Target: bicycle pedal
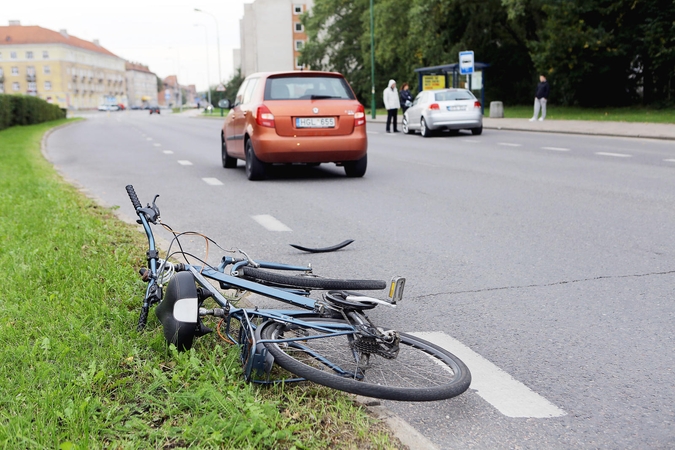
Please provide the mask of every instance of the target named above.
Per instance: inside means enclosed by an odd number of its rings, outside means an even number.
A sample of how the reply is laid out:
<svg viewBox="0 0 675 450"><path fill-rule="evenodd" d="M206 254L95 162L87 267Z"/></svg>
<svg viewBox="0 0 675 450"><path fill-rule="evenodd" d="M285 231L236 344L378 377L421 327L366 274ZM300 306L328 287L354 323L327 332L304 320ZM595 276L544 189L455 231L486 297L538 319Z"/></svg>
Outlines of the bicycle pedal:
<svg viewBox="0 0 675 450"><path fill-rule="evenodd" d="M391 279L389 292L388 297L393 305L402 300L405 283L405 277L395 276Z"/></svg>

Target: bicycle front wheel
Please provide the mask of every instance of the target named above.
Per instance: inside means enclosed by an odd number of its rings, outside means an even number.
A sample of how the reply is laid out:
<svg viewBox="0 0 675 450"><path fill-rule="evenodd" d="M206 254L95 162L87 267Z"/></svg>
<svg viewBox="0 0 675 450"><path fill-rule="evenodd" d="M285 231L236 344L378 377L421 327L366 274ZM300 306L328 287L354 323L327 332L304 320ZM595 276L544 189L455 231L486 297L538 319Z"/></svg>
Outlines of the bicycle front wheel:
<svg viewBox="0 0 675 450"><path fill-rule="evenodd" d="M403 401L436 401L455 397L468 389L471 381L470 372L463 362L451 353L431 343L401 332L398 355L392 360L376 354L367 354L358 350L352 334L336 336L329 332L306 327L270 321L263 325L261 332L262 339L281 342L268 342L264 344L279 366L301 377L319 384L350 393L376 398ZM349 323L340 319L311 319L315 323L326 328L344 329ZM295 338L305 338L297 341L287 341Z"/></svg>
<svg viewBox="0 0 675 450"><path fill-rule="evenodd" d="M251 267L243 267L242 270L245 277L254 281L264 284L269 284L277 286L291 287L309 289L336 290L381 290L387 288L387 282L379 280L362 280L334 279L310 276L287 275Z"/></svg>

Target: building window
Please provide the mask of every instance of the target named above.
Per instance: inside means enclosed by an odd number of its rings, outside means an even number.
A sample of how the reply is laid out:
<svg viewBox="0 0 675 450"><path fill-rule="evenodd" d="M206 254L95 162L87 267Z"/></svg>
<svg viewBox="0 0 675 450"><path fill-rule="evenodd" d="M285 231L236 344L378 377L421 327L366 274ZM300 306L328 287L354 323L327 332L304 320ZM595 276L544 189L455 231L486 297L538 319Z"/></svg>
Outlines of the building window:
<svg viewBox="0 0 675 450"><path fill-rule="evenodd" d="M29 82L28 85L28 91L31 92L36 92L37 90L37 83L33 82Z"/></svg>
<svg viewBox="0 0 675 450"><path fill-rule="evenodd" d="M35 76L36 74L35 67L33 66L27 66L26 69L26 74L30 76Z"/></svg>
<svg viewBox="0 0 675 450"><path fill-rule="evenodd" d="M17 59L17 53L15 52L10 52L10 58L13 59Z"/></svg>
<svg viewBox="0 0 675 450"><path fill-rule="evenodd" d="M0 52L0 60L2 60L2 52Z"/></svg>
<svg viewBox="0 0 675 450"><path fill-rule="evenodd" d="M0 93L4 93L5 92L4 88L4 84L0 84Z"/></svg>
<svg viewBox="0 0 675 450"><path fill-rule="evenodd" d="M43 73L46 74L51 74L50 66L49 65L45 65L44 67L43 65Z"/></svg>
<svg viewBox="0 0 675 450"><path fill-rule="evenodd" d="M0 67L0 77L1 79L4 75L4 69Z"/></svg>
<svg viewBox="0 0 675 450"><path fill-rule="evenodd" d="M295 58L295 68L298 69L304 69L305 67L304 65L300 64L299 60L299 56L298 58Z"/></svg>
<svg viewBox="0 0 675 450"><path fill-rule="evenodd" d="M20 89L20 84L17 82L13 82L12 85L13 91L18 92Z"/></svg>
<svg viewBox="0 0 675 450"><path fill-rule="evenodd" d="M17 66L13 66L12 68L11 66L11 74L14 76L18 76L19 74L19 68Z"/></svg>
<svg viewBox="0 0 675 450"><path fill-rule="evenodd" d="M47 91L51 90L51 81L45 81L44 84L44 90Z"/></svg>
<svg viewBox="0 0 675 450"><path fill-rule="evenodd" d="M299 22L296 22L294 25L295 32L303 32L304 30L303 24Z"/></svg>
<svg viewBox="0 0 675 450"><path fill-rule="evenodd" d="M33 59L33 52L31 51L27 51L26 54L26 59Z"/></svg>
<svg viewBox="0 0 675 450"><path fill-rule="evenodd" d="M296 40L295 43L295 49L299 51L300 50L302 50L304 43L304 41L300 40Z"/></svg>
<svg viewBox="0 0 675 450"><path fill-rule="evenodd" d="M295 4L294 6L293 4L293 13L296 15L302 14L303 12L303 5L299 4Z"/></svg>
<svg viewBox="0 0 675 450"><path fill-rule="evenodd" d="M42 56L43 54L43 59L49 59L49 52L47 51L43 51Z"/></svg>

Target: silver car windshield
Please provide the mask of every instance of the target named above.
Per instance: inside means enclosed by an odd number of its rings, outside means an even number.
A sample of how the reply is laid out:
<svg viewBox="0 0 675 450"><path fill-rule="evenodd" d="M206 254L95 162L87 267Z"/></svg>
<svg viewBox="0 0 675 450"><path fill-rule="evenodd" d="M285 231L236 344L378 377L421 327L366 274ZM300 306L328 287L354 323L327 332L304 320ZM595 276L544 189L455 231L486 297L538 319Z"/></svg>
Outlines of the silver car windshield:
<svg viewBox="0 0 675 450"><path fill-rule="evenodd" d="M465 100L474 100L475 96L469 91L465 90L458 90L454 91L441 91L435 93L435 101L442 101Z"/></svg>

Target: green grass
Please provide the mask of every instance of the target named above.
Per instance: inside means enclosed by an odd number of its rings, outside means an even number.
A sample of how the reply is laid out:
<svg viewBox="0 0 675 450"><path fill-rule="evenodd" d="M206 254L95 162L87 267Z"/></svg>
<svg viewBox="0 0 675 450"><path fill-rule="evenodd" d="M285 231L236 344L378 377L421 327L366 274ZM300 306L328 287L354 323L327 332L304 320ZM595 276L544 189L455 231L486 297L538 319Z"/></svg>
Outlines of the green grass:
<svg viewBox="0 0 675 450"><path fill-rule="evenodd" d="M206 112L203 111L198 117L215 118L220 118L222 117L224 119L227 115L229 111L229 109L223 109L222 112L222 116L221 114L221 109L216 107L210 111Z"/></svg>
<svg viewBox="0 0 675 450"><path fill-rule="evenodd" d="M146 237L63 182L39 151L43 133L67 120L38 125L15 127L0 132L0 265L3 279L0 295L0 449L102 449L228 448L245 449L401 448L388 430L346 395L310 384L269 388L244 383L236 349L221 343L212 335L199 339L192 351L180 354L166 348L157 319L151 314L146 333L134 332L145 284L138 278L137 269L144 264Z"/></svg>

